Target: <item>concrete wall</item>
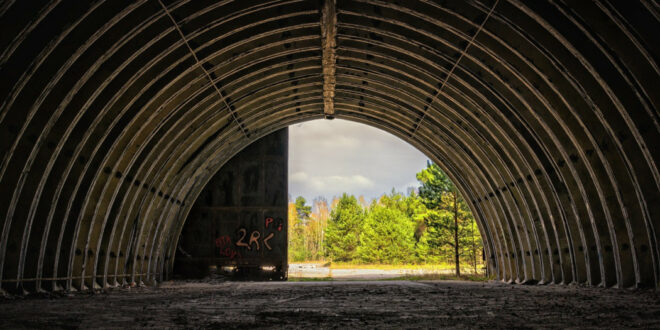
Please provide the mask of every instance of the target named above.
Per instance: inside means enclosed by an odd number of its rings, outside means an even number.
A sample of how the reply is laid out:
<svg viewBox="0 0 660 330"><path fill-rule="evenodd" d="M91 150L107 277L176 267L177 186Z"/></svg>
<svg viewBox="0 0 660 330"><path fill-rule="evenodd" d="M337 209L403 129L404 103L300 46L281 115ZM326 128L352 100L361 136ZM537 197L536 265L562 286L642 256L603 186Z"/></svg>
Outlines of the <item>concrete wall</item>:
<svg viewBox="0 0 660 330"><path fill-rule="evenodd" d="M262 138L241 151L218 171L204 188L194 204L182 230L175 261L174 272L175 276L188 277L204 277L215 268L220 272L224 266L235 266L239 270L264 266L273 266L285 275L287 262L287 201L288 127Z"/></svg>

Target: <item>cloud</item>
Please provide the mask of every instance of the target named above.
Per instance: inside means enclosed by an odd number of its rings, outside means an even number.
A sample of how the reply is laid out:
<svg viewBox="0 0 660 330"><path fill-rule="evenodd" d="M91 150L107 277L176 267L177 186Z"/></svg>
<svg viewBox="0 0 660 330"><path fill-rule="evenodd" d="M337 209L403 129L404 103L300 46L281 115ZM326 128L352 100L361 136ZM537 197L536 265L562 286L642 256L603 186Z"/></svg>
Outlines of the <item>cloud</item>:
<svg viewBox="0 0 660 330"><path fill-rule="evenodd" d="M289 175L289 180L295 182L305 182L308 180L309 176L304 172L300 171Z"/></svg>
<svg viewBox="0 0 660 330"><path fill-rule="evenodd" d="M307 184L313 188L319 191L348 192L369 188L374 186L374 183L367 177L360 175L345 176L335 175L330 176L319 176L308 178Z"/></svg>
<svg viewBox="0 0 660 330"><path fill-rule="evenodd" d="M332 121L325 120L311 121L291 126L289 132L289 193L294 197L300 195L310 200L318 196L331 197L345 192L370 198L377 197L384 193L389 193L393 187L403 192L416 181L415 174L425 167L428 158L416 149L402 140L384 131L362 124L337 119Z"/></svg>

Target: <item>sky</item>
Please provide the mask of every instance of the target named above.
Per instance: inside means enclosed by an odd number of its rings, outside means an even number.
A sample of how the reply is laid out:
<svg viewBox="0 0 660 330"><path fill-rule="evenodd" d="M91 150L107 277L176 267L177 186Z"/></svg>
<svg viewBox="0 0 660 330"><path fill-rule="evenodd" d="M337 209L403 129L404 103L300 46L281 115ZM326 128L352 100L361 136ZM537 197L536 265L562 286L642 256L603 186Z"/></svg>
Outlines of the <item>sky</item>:
<svg viewBox="0 0 660 330"><path fill-rule="evenodd" d="M364 195L368 201L390 192L393 188L400 192L406 193L408 187L419 187L415 174L426 167L428 158L415 148L397 137L379 129L353 122L337 119L333 120L317 120L289 126L289 195L294 199L298 196L304 196L309 206L315 197L322 196L330 202L333 196L340 196L344 191L356 196Z"/></svg>

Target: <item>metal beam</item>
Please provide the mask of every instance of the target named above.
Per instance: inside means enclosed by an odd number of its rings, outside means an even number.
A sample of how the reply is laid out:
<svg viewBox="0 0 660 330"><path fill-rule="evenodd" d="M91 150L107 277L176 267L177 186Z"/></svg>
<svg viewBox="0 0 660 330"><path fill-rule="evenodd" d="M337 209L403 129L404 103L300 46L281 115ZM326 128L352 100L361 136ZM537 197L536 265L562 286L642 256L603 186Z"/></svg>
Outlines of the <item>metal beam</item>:
<svg viewBox="0 0 660 330"><path fill-rule="evenodd" d="M463 57L478 35L498 4L499 0L496 0L485 18L482 22L477 30L471 38L466 46L461 53L459 57L450 70L447 75L441 86L428 103L426 108L424 111L422 116L415 126L412 133L410 135L411 137L415 135L418 129L421 125L428 113L433 103L441 93L449 79L450 79L454 71Z"/></svg>
<svg viewBox="0 0 660 330"><path fill-rule="evenodd" d="M201 62L196 54L174 18L168 9L161 0L157 0L169 18L187 47L196 62L196 66L200 68L204 73L231 115L236 124L237 124L243 133L246 138L249 138L247 131L238 119L236 115L227 102L226 99L218 88L210 74L203 66Z"/></svg>
<svg viewBox="0 0 660 330"><path fill-rule="evenodd" d="M336 38L337 32L336 0L325 0L322 10L321 22L322 48L322 68L324 84L323 89L324 113L327 119L333 119L335 113L334 102L336 79L336 52L337 42Z"/></svg>

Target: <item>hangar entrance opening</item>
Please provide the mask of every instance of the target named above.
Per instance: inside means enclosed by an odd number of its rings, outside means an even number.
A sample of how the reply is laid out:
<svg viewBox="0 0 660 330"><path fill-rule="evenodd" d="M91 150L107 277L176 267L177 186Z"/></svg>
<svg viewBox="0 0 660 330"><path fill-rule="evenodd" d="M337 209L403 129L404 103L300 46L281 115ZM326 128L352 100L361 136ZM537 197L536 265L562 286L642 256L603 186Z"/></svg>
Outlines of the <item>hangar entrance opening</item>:
<svg viewBox="0 0 660 330"><path fill-rule="evenodd" d="M249 280L354 279L406 278L412 275L435 279L459 274L484 275L483 250L479 229L466 203L443 171L415 148L385 132L362 124L341 120L308 122L274 132L255 142L237 154L216 173L199 195L188 216L179 239L174 267L174 278L189 278Z"/></svg>

